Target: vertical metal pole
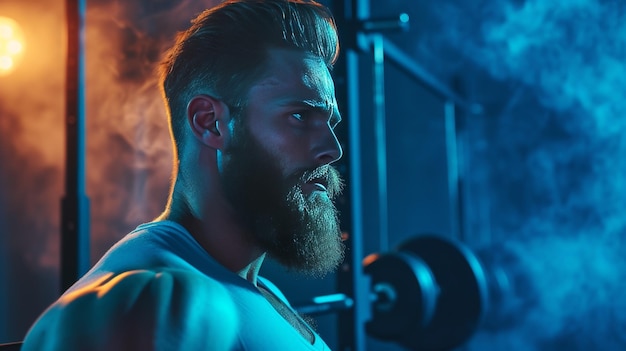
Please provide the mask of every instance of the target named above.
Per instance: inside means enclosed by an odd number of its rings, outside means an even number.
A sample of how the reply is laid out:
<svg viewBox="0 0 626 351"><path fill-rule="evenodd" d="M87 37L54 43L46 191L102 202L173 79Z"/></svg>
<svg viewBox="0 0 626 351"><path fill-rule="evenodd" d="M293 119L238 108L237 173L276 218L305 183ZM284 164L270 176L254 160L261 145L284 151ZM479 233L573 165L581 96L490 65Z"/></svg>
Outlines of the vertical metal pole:
<svg viewBox="0 0 626 351"><path fill-rule="evenodd" d="M445 120L445 136L447 157L448 175L448 188L449 198L450 220L450 234L455 238L463 241L463 229L461 213L461 208L462 204L460 200L459 184L460 180L459 173L458 147L457 140L457 132L455 104L448 100L444 104Z"/></svg>
<svg viewBox="0 0 626 351"><path fill-rule="evenodd" d="M61 291L66 291L89 267L89 201L85 194L85 115L84 94L85 90L84 59L84 22L86 6L85 0L66 0L67 33L66 107L65 121L66 135L66 157L65 194L62 200L61 229Z"/></svg>
<svg viewBox="0 0 626 351"><path fill-rule="evenodd" d="M0 340L6 340L8 332L8 316L12 315L12 311L9 311L9 306L8 302L10 295L9 290L12 286L9 279L9 268L12 260L11 249L8 238L10 234L6 228L9 228L6 213L5 201L9 200L0 195L0 229L0 250L0 281L4 282L0 288L0 320ZM0 135L4 138L8 138L8 128L5 128L6 117L0 119ZM0 140L0 161L7 162L5 151L5 142ZM0 184L9 184L5 178L5 173L0 170Z"/></svg>
<svg viewBox="0 0 626 351"><path fill-rule="evenodd" d="M342 171L347 181L347 186L344 192L344 201L337 204L341 212L342 226L346 235L346 256L343 264L337 275L337 291L353 297L355 303L353 309L339 313L338 330L338 348L342 351L364 351L366 347L365 323L369 318L369 282L363 272L361 260L363 259L363 201L362 194L361 136L359 89L359 57L357 41L364 39L359 37L357 23L359 19L366 18L369 12L369 0L334 0L332 9L338 25L342 52L333 72L335 80L337 97L344 119L338 131L338 137L347 142L344 155L337 165Z"/></svg>
<svg viewBox="0 0 626 351"><path fill-rule="evenodd" d="M379 244L378 252L384 252L388 251L389 238L388 231L388 194L387 171L387 153L386 130L385 91L384 66L384 39L382 34L371 34L373 59L373 86L374 112L376 143L377 167L378 188Z"/></svg>

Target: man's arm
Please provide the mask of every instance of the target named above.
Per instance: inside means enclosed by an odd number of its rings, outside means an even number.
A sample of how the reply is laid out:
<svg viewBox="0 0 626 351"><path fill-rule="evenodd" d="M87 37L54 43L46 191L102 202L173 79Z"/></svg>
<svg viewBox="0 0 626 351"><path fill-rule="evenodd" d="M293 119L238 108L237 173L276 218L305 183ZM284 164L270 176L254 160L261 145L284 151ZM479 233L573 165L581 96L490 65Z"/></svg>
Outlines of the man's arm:
<svg viewBox="0 0 626 351"><path fill-rule="evenodd" d="M158 272L141 270L126 272L115 276L109 275L64 296L49 308L39 319L27 334L22 350L78 350L233 350L236 345L237 332L240 327L233 300L223 286L200 275L181 271L167 270Z"/></svg>

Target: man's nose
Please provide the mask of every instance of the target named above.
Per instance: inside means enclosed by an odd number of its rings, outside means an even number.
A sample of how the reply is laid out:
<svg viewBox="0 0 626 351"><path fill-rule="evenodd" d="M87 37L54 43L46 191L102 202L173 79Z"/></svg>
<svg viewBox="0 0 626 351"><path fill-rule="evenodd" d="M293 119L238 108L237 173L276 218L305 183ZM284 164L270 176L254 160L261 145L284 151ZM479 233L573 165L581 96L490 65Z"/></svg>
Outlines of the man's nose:
<svg viewBox="0 0 626 351"><path fill-rule="evenodd" d="M329 125L328 128L324 130L319 138L319 142L316 148L315 155L316 160L319 165L323 165L332 163L338 160L342 157L343 151L334 131Z"/></svg>

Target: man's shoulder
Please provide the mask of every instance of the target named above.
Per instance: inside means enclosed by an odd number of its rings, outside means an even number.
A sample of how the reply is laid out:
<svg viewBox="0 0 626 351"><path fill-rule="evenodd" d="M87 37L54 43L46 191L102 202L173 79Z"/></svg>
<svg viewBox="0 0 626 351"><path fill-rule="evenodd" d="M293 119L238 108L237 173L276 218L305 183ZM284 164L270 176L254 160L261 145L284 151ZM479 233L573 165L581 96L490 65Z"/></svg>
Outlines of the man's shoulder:
<svg viewBox="0 0 626 351"><path fill-rule="evenodd" d="M197 273L172 269L156 270L136 270L115 274L106 274L90 280L80 288L65 294L44 313L29 332L25 341L24 350L37 349L45 343L50 350L107 349L125 350L136 349L205 349L228 350L234 342L238 328L235 304L227 289L218 282Z"/></svg>
<svg viewBox="0 0 626 351"><path fill-rule="evenodd" d="M228 297L228 291L222 283L197 271L193 270L165 267L153 267L151 268L130 270L117 273L104 273L89 275L84 278L79 288L69 291L58 300L57 304L63 306L79 301L89 301L117 303L118 298L123 298L124 304L129 305L137 303L144 299L158 299L175 300L183 297L187 299L201 293L205 297Z"/></svg>
<svg viewBox="0 0 626 351"><path fill-rule="evenodd" d="M172 272L176 269L186 272L191 271L196 273L200 272L208 277L212 276L218 280L220 268L197 242L182 226L170 221L144 223L117 242L104 254L87 275L90 281L92 275L99 275L109 272L122 272L133 271L144 272L131 280L137 280L149 271L158 271L165 267ZM82 288L85 284L85 279L81 278L76 287Z"/></svg>

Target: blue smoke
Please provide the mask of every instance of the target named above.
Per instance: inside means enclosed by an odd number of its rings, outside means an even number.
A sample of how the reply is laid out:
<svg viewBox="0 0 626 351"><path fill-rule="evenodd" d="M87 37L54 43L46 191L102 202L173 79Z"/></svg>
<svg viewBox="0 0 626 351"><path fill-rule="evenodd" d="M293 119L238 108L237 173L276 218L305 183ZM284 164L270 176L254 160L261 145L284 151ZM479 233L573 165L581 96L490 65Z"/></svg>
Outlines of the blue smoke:
<svg viewBox="0 0 626 351"><path fill-rule="evenodd" d="M498 80L523 86L519 97L512 98L497 118L490 142L489 162L494 183L500 186L493 194L493 221L501 232L495 235L503 239L521 255L523 267L531 277L537 294L533 309L519 315L516 327L494 331L480 331L466 348L473 351L504 350L520 351L539 350L624 350L626 345L626 211L626 5L620 1L565 0L559 1L532 0L526 1L507 1L493 0L470 5L461 3L439 9L445 22L443 40ZM510 180L496 180L499 176Z"/></svg>

